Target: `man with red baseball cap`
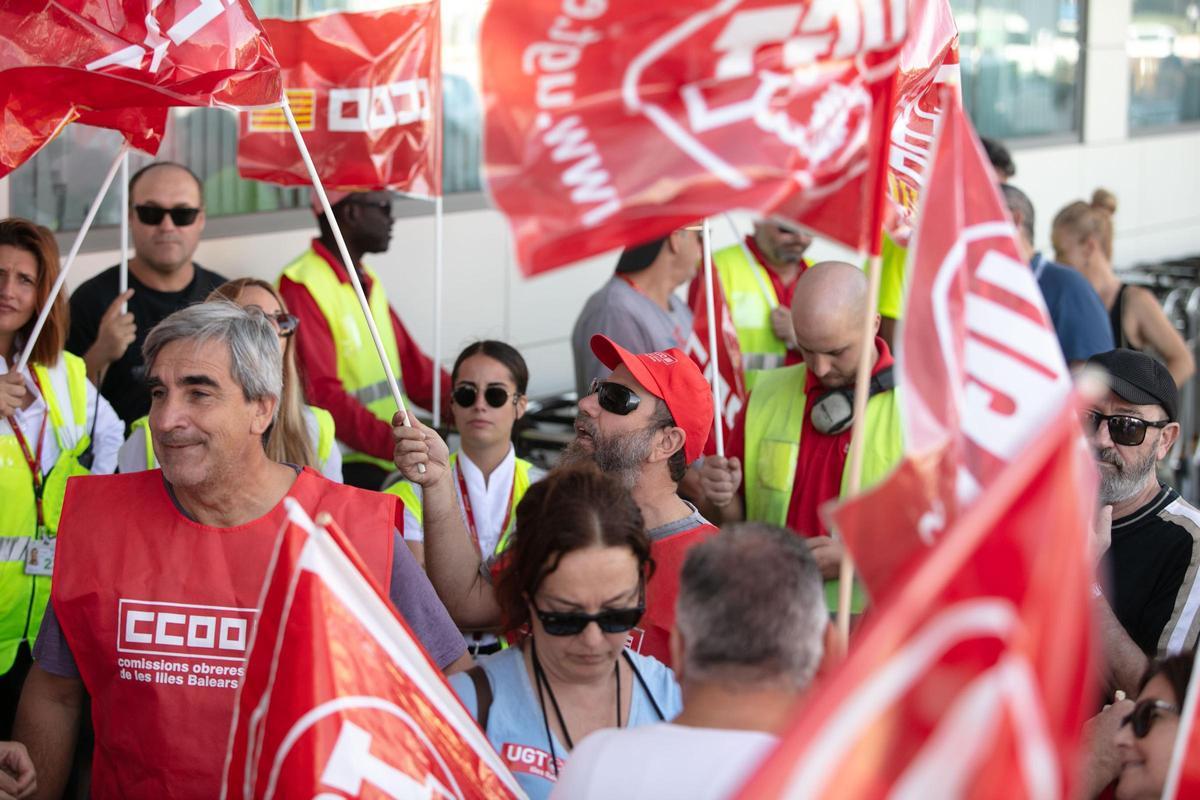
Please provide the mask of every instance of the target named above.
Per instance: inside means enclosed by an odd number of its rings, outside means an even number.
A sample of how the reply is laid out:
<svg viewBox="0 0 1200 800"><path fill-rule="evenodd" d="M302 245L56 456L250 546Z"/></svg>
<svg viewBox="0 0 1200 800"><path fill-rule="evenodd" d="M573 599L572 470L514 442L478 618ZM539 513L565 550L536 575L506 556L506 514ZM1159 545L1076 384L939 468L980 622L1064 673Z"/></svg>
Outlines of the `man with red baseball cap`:
<svg viewBox="0 0 1200 800"><path fill-rule="evenodd" d="M646 611L629 647L670 664L669 633L673 625L679 575L687 549L718 532L695 507L678 496L677 488L690 463L700 458L715 416L708 384L696 364L679 349L641 354L631 353L601 334L590 339L591 350L612 373L594 382L591 391L581 399L575 425L576 438L563 454L564 463L591 458L602 470L621 476L642 512L657 568L646 589ZM456 622L463 628L497 628L500 624L500 610L480 559L458 514L448 469L442 469L447 457L445 444L429 429L417 424L414 428L396 427L397 465L406 478L423 486L426 523L426 566L430 579ZM426 473L418 473L416 464L426 464Z"/></svg>
<svg viewBox="0 0 1200 800"><path fill-rule="evenodd" d="M278 288L290 312L301 320L294 337L308 402L329 411L335 421L337 441L342 450L344 483L377 491L391 469L390 421L397 408L350 279L339 255L331 224L314 195L313 210L321 233L308 250L284 268ZM406 397L422 408L432 408L435 369L432 360L423 353L388 302L385 290L374 271L361 262L364 254L388 251L393 221L391 192L383 191L358 192L328 191L328 199L365 292L372 315L395 374ZM447 411L451 392L448 373L441 371L443 411Z"/></svg>

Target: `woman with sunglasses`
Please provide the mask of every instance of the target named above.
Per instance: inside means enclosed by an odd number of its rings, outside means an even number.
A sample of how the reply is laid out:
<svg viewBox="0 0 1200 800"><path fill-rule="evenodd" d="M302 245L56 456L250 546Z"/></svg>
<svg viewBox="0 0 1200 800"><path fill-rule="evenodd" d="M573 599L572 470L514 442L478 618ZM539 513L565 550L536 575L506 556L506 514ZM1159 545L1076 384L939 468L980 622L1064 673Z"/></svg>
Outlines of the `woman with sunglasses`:
<svg viewBox="0 0 1200 800"><path fill-rule="evenodd" d="M1193 654L1185 653L1153 662L1141 680L1137 700L1132 712L1124 718L1114 740L1121 766L1115 795L1118 800L1156 800L1161 797L1170 765L1181 712L1193 666Z"/></svg>
<svg viewBox="0 0 1200 800"><path fill-rule="evenodd" d="M625 646L644 613L646 583L654 569L640 508L617 479L601 472L594 464L582 463L552 471L546 479L532 486L517 509L517 525L497 581L496 592L508 630L528 631L519 645L482 659L478 666L449 680L531 800L547 798L574 745L596 729L650 724L674 718L682 708L679 690L671 671L656 660L630 652Z"/></svg>
<svg viewBox="0 0 1200 800"><path fill-rule="evenodd" d="M460 450L449 457L459 505L482 560L487 563L505 548L515 520L515 509L532 483L544 475L528 461L516 457L511 438L515 424L524 415L527 405L528 367L518 351L502 341L486 340L472 343L459 354L452 369L451 414L461 440ZM420 486L402 480L384 490L402 498L404 518L403 535L414 555L423 563L424 529ZM472 637L473 652L483 655L500 647L494 636Z"/></svg>
<svg viewBox="0 0 1200 800"><path fill-rule="evenodd" d="M25 219L0 219L0 739L7 739L24 677L31 663L30 647L38 631L49 594L55 537L69 477L91 473L112 473L124 428L110 405L88 380L83 360L64 350L69 314L65 297L61 293L52 304L44 326L33 345L27 366L14 370L59 273L59 254L53 233Z"/></svg>
<svg viewBox="0 0 1200 800"><path fill-rule="evenodd" d="M283 354L283 391L277 418L269 433L266 445L267 454L276 462L314 467L330 480L342 482L341 455L336 443L333 419L327 411L305 404L295 360L294 333L298 325L298 319L288 312L276 289L268 282L253 278L242 278L224 283L209 294L206 302L233 302L243 307L259 308L273 322L279 334L280 347ZM124 473L156 468L157 464L149 434L147 416L132 423L130 436L121 449L119 470Z"/></svg>

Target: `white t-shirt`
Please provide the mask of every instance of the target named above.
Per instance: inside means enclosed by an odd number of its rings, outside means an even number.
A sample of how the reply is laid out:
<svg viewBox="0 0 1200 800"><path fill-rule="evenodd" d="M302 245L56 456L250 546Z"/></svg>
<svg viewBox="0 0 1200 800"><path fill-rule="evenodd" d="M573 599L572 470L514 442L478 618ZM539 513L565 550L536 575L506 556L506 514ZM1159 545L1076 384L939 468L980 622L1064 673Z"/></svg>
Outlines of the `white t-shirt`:
<svg viewBox="0 0 1200 800"><path fill-rule="evenodd" d="M600 730L585 738L574 750L553 790L550 800L606 800L610 798L660 800L716 800L729 797L741 787L757 766L778 745L778 738L771 734L755 731L703 728L663 723L634 728Z"/></svg>

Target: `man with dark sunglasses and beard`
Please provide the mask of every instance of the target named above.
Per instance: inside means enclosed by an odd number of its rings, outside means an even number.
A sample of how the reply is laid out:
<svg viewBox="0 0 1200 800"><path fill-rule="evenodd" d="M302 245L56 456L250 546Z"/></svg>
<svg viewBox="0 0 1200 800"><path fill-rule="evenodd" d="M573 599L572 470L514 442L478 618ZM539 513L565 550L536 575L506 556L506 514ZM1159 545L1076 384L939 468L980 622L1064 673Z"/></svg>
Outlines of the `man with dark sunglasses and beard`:
<svg viewBox="0 0 1200 800"><path fill-rule="evenodd" d="M707 382L694 362L678 349L634 355L601 334L591 338L590 349L611 372L580 400L575 439L564 452L563 464L593 461L607 474L619 476L641 511L656 568L646 588L646 614L629 639L631 649L670 664L669 642L680 571L687 549L718 531L692 505L678 496L677 489L689 463L699 459L713 423L713 408ZM457 511L444 442L432 431L416 422L412 428L396 426L396 465L407 479L422 486L425 505L425 556L428 575L457 624L466 629L496 628L502 624L500 610L484 564ZM417 464L427 464L426 473L417 472Z"/></svg>
<svg viewBox="0 0 1200 800"><path fill-rule="evenodd" d="M148 414L150 401L143 374L142 345L148 332L171 313L203 300L228 279L192 261L205 225L202 182L188 167L172 162L154 162L136 171L129 181L129 224L134 253L128 264L128 290L120 292L119 266L114 266L86 281L70 296L70 330L66 349L85 359L88 374L127 426Z"/></svg>
<svg viewBox="0 0 1200 800"><path fill-rule="evenodd" d="M1092 589L1102 626L1105 654L1112 683L1131 695L1150 658L1194 649L1200 629L1200 585L1195 578L1200 558L1200 512L1182 499L1174 489L1159 483L1155 464L1167 456L1179 435L1177 386L1165 366L1148 355L1123 348L1093 356L1087 363L1107 371L1110 390L1082 415L1100 474L1099 500L1103 506L1111 506L1111 535L1102 530L1097 551L1100 572L1110 578L1105 589L1099 583Z"/></svg>

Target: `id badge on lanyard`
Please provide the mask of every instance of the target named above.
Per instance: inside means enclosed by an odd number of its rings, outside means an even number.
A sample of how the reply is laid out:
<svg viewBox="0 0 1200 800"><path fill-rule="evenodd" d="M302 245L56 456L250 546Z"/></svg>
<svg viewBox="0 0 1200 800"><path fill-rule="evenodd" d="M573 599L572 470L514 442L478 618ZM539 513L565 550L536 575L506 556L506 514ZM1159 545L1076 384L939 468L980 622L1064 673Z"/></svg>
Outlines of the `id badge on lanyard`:
<svg viewBox="0 0 1200 800"><path fill-rule="evenodd" d="M51 536L45 525L38 525L37 534L31 541L27 549L24 569L25 575L52 577L55 557L56 538Z"/></svg>
<svg viewBox="0 0 1200 800"><path fill-rule="evenodd" d="M35 452L29 445L15 418L11 416L8 420L31 474L36 510L36 525L35 534L27 546L24 564L25 575L48 577L52 575L55 554L56 540L50 533L44 521L43 501L44 481L41 470L41 458L49 411L48 406L42 419Z"/></svg>

